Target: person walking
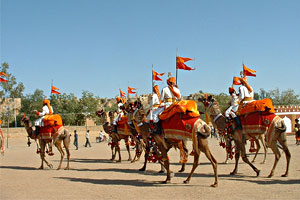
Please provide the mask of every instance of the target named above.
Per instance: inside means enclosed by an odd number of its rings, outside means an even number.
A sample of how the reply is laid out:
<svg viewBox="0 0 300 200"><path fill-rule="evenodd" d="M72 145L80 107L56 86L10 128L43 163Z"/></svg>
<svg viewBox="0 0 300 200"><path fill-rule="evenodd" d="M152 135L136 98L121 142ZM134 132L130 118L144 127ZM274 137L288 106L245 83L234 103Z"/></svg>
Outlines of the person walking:
<svg viewBox="0 0 300 200"><path fill-rule="evenodd" d="M74 142L73 143L76 148L77 151L78 149L78 135L76 130L74 130Z"/></svg>
<svg viewBox="0 0 300 200"><path fill-rule="evenodd" d="M86 141L85 146L86 148L88 144L89 146L90 148L91 146L89 139L90 135L89 137L89 130L87 130L86 135Z"/></svg>

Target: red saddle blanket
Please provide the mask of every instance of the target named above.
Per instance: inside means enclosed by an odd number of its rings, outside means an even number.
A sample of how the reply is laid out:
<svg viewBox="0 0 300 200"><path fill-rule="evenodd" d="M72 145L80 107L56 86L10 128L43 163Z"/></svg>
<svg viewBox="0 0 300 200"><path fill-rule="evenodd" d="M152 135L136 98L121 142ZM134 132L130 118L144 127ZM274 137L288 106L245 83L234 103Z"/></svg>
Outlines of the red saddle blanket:
<svg viewBox="0 0 300 200"><path fill-rule="evenodd" d="M245 115L245 114L259 111L263 111L261 112L268 110L268 113L275 113L275 110L273 106L272 101L271 99L264 99L260 100L257 100L246 104L242 107L240 111L240 115Z"/></svg>
<svg viewBox="0 0 300 200"><path fill-rule="evenodd" d="M162 120L161 122L163 130L163 132L166 138L169 138L181 140L191 140L192 138L193 129L196 122L196 121L200 119L200 117L190 117L189 115L185 114L176 113L171 117L165 120Z"/></svg>
<svg viewBox="0 0 300 200"><path fill-rule="evenodd" d="M242 125L243 127L243 132L251 133L266 133L271 124L273 120L276 115L274 113L270 113L266 111L264 112L254 112L247 115L240 116Z"/></svg>
<svg viewBox="0 0 300 200"><path fill-rule="evenodd" d="M56 137L55 134L59 132L57 131L62 127L64 126L60 125L58 126L48 126L40 127L40 132L38 136L39 137L41 138L39 139L49 139L51 142L52 138Z"/></svg>

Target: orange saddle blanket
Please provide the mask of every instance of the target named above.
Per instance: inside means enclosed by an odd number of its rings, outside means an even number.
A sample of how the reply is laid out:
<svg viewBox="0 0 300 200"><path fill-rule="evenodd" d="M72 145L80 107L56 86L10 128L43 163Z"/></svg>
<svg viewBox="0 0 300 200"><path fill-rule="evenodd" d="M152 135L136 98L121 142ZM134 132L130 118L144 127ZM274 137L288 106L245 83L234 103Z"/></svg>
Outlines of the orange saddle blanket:
<svg viewBox="0 0 300 200"><path fill-rule="evenodd" d="M57 114L53 114L55 115L46 115L43 120L44 120L44 126L62 126L63 124L61 116Z"/></svg>
<svg viewBox="0 0 300 200"><path fill-rule="evenodd" d="M181 100L183 101L176 102L174 103L166 109L159 115L159 119L161 120L165 120L171 118L174 114L178 113L182 113L186 114L190 117L199 117L200 115L200 114L197 108L197 104L195 101L191 100Z"/></svg>
<svg viewBox="0 0 300 200"><path fill-rule="evenodd" d="M243 115L258 111L264 112L262 111L268 111L268 113L275 113L275 110L272 103L271 99L261 99L263 100L258 100L248 103L244 106L242 108L240 112L240 115Z"/></svg>

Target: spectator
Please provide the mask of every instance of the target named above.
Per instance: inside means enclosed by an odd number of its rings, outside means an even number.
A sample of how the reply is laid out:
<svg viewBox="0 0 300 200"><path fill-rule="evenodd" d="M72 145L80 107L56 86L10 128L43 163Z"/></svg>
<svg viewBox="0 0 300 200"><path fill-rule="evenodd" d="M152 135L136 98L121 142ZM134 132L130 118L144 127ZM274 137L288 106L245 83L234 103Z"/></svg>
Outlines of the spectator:
<svg viewBox="0 0 300 200"><path fill-rule="evenodd" d="M89 137L89 130L87 130L86 135L86 141L85 146L86 148L88 144L89 146L90 148L91 146L89 139L90 135Z"/></svg>
<svg viewBox="0 0 300 200"><path fill-rule="evenodd" d="M76 148L77 151L78 149L78 135L76 130L74 130L74 142L73 143Z"/></svg>
<svg viewBox="0 0 300 200"><path fill-rule="evenodd" d="M295 133L296 131L295 135L296 139L296 144L299 145L300 143L300 127L299 120L297 119L295 119Z"/></svg>

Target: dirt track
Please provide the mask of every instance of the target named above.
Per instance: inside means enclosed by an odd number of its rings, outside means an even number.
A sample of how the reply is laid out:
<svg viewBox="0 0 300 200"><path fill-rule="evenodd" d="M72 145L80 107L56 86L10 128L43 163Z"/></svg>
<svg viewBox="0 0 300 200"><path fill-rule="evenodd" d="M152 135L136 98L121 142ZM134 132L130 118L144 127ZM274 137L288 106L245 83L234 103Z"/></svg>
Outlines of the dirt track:
<svg viewBox="0 0 300 200"><path fill-rule="evenodd" d="M179 153L175 149L170 150L171 168L175 173L175 177L171 180L171 184L160 184L165 178L165 174L157 174L160 168L158 164L148 163L147 172L139 172L138 169L142 167L143 158L134 164L127 161L128 156L125 150L123 141L121 143L122 163L114 163L110 161L111 153L107 143L96 143L92 139L92 148L83 148L84 138L80 138L80 147L77 152L72 144L71 149L71 160L70 164L71 170L50 170L46 166L46 170L36 170L40 165L40 157L35 153L36 149L34 144L28 148L26 144L26 138L9 138L9 147L6 151L5 156L0 156L0 199L98 199L223 199L299 199L300 173L300 159L298 155L300 146L296 146L294 136L288 136L289 147L292 155L289 177L287 179L279 176L284 173L286 163L284 153L278 163L274 178L266 178L270 171L274 161L274 157L270 149L267 158L267 164L259 164L264 155L259 154L255 164L261 171L260 177L256 177L251 168L240 160L239 173L235 176L228 175L234 166L234 161L230 160L228 164L223 164L225 153L218 143L217 139L211 137L210 142L211 151L218 161L219 187L215 188L208 187L214 182L213 171L209 162L203 154L201 156L200 165L196 170L189 185L183 184L192 166L193 158L190 157L185 173L176 172L180 169L179 160ZM54 149L55 156L46 158L57 168L59 159L58 151ZM64 161L63 167L67 166Z"/></svg>

